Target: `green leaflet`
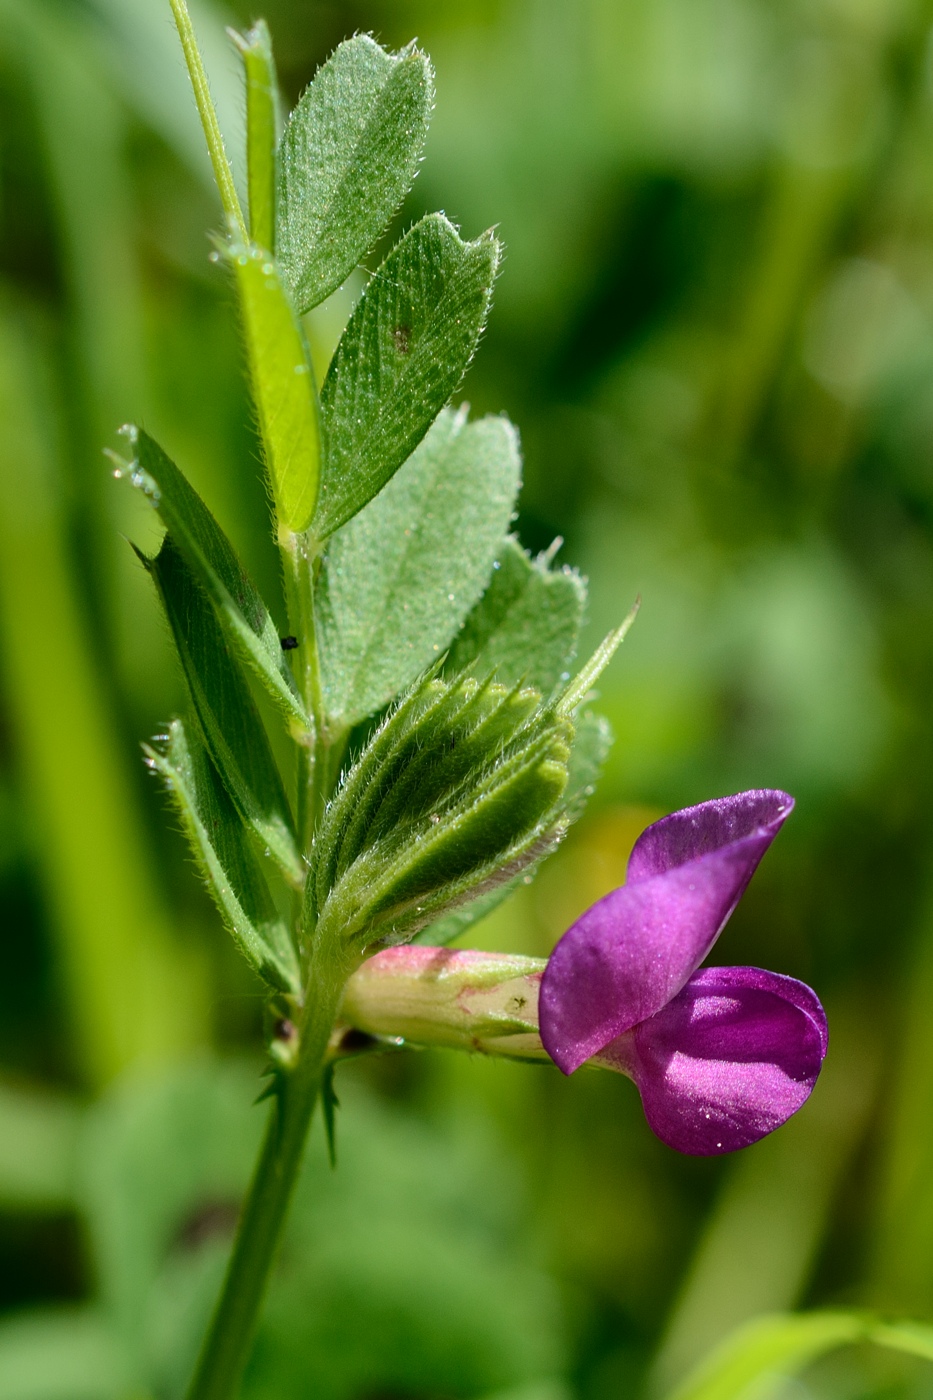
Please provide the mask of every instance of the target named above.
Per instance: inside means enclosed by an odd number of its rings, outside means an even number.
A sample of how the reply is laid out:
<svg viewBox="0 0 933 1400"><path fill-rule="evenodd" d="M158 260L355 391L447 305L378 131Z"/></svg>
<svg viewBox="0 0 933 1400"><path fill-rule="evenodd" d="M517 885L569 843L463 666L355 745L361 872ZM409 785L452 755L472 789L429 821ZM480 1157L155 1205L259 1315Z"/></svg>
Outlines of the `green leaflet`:
<svg viewBox="0 0 933 1400"><path fill-rule="evenodd" d="M516 431L504 417L488 417L470 425L465 409L443 411L420 445L378 495L332 538L322 570L317 603L323 696L327 717L348 727L385 705L445 650L487 583L509 522L520 479L520 459ZM518 638L528 654L535 640L531 635ZM555 575L554 580L570 583L569 576Z"/></svg>
<svg viewBox="0 0 933 1400"><path fill-rule="evenodd" d="M278 269L270 253L253 243L230 242L223 250L234 269L240 303L254 397L280 532L299 533L312 521L318 496L321 454L320 419L312 367L303 332L284 289Z"/></svg>
<svg viewBox="0 0 933 1400"><path fill-rule="evenodd" d="M567 789L564 795L564 810L569 821L574 822L581 816L589 799L593 794L614 739L610 724L604 717L591 711L587 711L574 717L575 736L570 758Z"/></svg>
<svg viewBox="0 0 933 1400"><path fill-rule="evenodd" d="M290 669L282 653L279 634L263 600L236 555L232 545L194 489L158 445L142 430L131 426L124 431L136 455L130 464L118 462L118 470L147 496L165 524L189 566L214 603L224 631L233 648L262 681L282 711L304 729L308 722Z"/></svg>
<svg viewBox="0 0 933 1400"><path fill-rule="evenodd" d="M467 244L443 215L433 214L417 223L390 253L366 289L343 334L321 392L324 462L318 504L311 530L319 540L331 534L375 496L416 447L460 381L473 354L486 317L499 256L499 245L490 232Z"/></svg>
<svg viewBox="0 0 933 1400"><path fill-rule="evenodd" d="M315 850L315 866L308 893L320 911L318 936L344 938L365 947L377 940L396 941L417 931L444 910L509 879L557 842L563 830L558 807L566 785L573 724L540 704L540 694L467 679L450 686L429 676L379 728L328 809Z"/></svg>
<svg viewBox="0 0 933 1400"><path fill-rule="evenodd" d="M586 598L586 586L580 575L569 569L550 571L546 555L533 561L514 538L509 538L501 549L488 588L466 620L463 629L451 647L445 670L450 673L461 670L476 659L479 673L493 672L506 684L522 681L549 695L573 661Z"/></svg>
<svg viewBox="0 0 933 1400"><path fill-rule="evenodd" d="M606 636L580 670L565 686L556 698L556 708L559 713L570 715L586 700L592 689L612 659L633 624L640 606L639 597L620 626Z"/></svg>
<svg viewBox="0 0 933 1400"><path fill-rule="evenodd" d="M289 805L262 722L236 659L230 654L215 611L168 533L155 560L142 559L157 584L172 631L200 728L212 760L241 817L273 855L296 887L302 888L306 871L298 851Z"/></svg>
<svg viewBox="0 0 933 1400"><path fill-rule="evenodd" d="M276 911L266 880L239 816L197 737L187 734L181 720L172 722L166 743L145 748L151 766L164 777L182 821L199 866L218 907L239 948L255 971L274 989L296 994L300 987L297 961L287 928Z"/></svg>
<svg viewBox="0 0 933 1400"><path fill-rule="evenodd" d="M885 1348L933 1360L933 1328L917 1323L886 1324L856 1313L827 1311L799 1314L777 1314L761 1317L739 1329L717 1347L671 1395L669 1400L738 1400L753 1393L757 1400L769 1400L781 1391L788 1380L825 1354L844 1345L871 1342Z"/></svg>
<svg viewBox="0 0 933 1400"><path fill-rule="evenodd" d="M368 35L358 35L340 45L315 76L289 118L280 147L276 247L285 281L297 308L302 314L321 302L342 283L376 241L411 186L424 145L433 98L433 75L429 60L412 46L396 55L388 54Z"/></svg>
<svg viewBox="0 0 933 1400"><path fill-rule="evenodd" d="M603 717L588 711L575 719L573 741L570 753L567 784L560 805L560 815L567 824L572 823L580 817L596 785L612 742L611 728ZM494 910L522 883L529 883L533 878L541 859L523 868L518 875L468 903L461 905L416 935L413 941L431 946L449 944Z"/></svg>
<svg viewBox="0 0 933 1400"><path fill-rule="evenodd" d="M260 18L244 36L228 30L243 58L246 91L247 165L250 235L252 242L271 252L275 251L275 212L276 150L279 119L279 94L270 36L266 22Z"/></svg>

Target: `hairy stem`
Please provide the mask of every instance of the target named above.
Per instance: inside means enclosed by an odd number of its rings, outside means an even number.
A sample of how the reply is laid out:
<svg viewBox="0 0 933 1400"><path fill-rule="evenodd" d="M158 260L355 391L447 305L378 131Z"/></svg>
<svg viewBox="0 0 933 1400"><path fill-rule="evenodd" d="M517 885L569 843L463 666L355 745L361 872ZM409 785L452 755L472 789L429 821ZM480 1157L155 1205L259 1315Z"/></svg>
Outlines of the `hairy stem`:
<svg viewBox="0 0 933 1400"><path fill-rule="evenodd" d="M187 1400L233 1400L249 1354L256 1323L301 1162L309 1126L321 1086L329 1040L342 993L345 978L332 966L321 966L321 958L312 958L306 1002L299 1029L300 1047L293 1070L283 1074L251 1185L242 1209L237 1234L221 1294L187 1396Z"/></svg>
<svg viewBox="0 0 933 1400"><path fill-rule="evenodd" d="M198 47L186 0L171 0L172 9L184 53L185 59L224 211L236 227L244 242L248 241L248 231L237 193L231 167L227 157L219 124L210 91L206 72Z"/></svg>
<svg viewBox="0 0 933 1400"><path fill-rule="evenodd" d="M328 796L328 760L329 737L326 727L322 694L314 608L314 561L307 556L305 540L300 536L290 535L281 541L289 616L297 638L297 679L311 724L310 733L302 739L299 751L298 778L298 829L302 850L309 856L315 827Z"/></svg>

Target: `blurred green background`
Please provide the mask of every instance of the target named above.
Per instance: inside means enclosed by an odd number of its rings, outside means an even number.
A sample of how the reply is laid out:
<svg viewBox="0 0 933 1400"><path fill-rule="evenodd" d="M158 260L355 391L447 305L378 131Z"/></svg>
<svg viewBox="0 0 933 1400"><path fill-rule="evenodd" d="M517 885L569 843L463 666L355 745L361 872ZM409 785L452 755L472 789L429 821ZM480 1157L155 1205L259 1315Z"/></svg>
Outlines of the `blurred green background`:
<svg viewBox="0 0 933 1400"><path fill-rule="evenodd" d="M560 557L590 575L589 643L617 622L640 592L643 612L602 687L618 740L592 810L539 878L478 929L473 942L544 955L575 914L621 880L633 837L660 812L748 786L784 786L799 805L717 948L716 961L757 963L811 981L831 1015L831 1055L812 1101L784 1131L731 1160L682 1159L653 1139L626 1081L439 1055L399 1056L341 1070L338 1173L326 1167L318 1132L247 1383L247 1400L443 1400L662 1397L734 1326L773 1309L843 1304L933 1320L933 12L916 0L267 0L283 86L291 101L338 40L362 28L396 48L416 34L437 65L438 100L424 167L398 225L439 206L471 237L495 222L507 249L489 329L463 392L478 411L506 410L522 430L526 467L517 532L531 550L564 536ZM207 255L219 212L166 0L0 0L0 1102L0 1400L168 1400L179 1395L216 1282L257 1134L261 996L221 931L138 749L184 702L154 593L123 537L151 545L155 521L111 476L101 452L125 418L143 420L192 477L272 598L278 585L230 289ZM854 1350L821 1364L792 1386L820 1398L930 1394L933 1368ZM223 12L194 8L232 150L238 152L238 74L222 25L256 18L246 1ZM352 285L315 314L308 331L323 367L355 294Z"/></svg>

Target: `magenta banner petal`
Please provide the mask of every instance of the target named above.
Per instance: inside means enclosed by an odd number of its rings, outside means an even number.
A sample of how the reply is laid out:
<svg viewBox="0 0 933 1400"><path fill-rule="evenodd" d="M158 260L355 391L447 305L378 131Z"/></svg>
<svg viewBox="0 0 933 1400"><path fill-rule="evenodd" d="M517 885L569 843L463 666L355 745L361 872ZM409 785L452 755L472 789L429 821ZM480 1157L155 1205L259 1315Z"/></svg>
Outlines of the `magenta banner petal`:
<svg viewBox="0 0 933 1400"><path fill-rule="evenodd" d="M750 1145L783 1124L807 1100L820 1071L827 1047L827 1019L813 990L791 978L750 967L707 968L696 974L665 1008L602 1052L602 1058L614 1059L637 1082L648 1122L655 1133L674 1150L695 1155L717 1155Z"/></svg>
<svg viewBox="0 0 933 1400"><path fill-rule="evenodd" d="M708 953L793 804L787 794L761 790L714 801L674 814L648 828L637 843L629 865L630 882L590 907L567 932L554 949L542 979L540 1003L540 1034L548 1054L568 1074L630 1028L656 1013L676 995Z"/></svg>
<svg viewBox="0 0 933 1400"><path fill-rule="evenodd" d="M775 836L794 806L793 798L781 790L751 790L677 811L652 824L640 835L633 848L627 867L627 883L631 884L660 874L746 838L770 832L770 840ZM753 864L747 873L750 880L755 868Z"/></svg>

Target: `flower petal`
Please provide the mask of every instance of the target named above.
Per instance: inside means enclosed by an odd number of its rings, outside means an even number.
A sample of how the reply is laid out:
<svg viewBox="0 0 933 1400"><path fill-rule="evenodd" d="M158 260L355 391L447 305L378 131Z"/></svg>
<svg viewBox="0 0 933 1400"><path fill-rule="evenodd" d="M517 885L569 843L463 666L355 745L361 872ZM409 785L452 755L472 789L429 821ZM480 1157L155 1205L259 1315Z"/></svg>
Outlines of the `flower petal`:
<svg viewBox="0 0 933 1400"><path fill-rule="evenodd" d="M555 947L542 979L540 1005L541 1038L549 1055L568 1075L622 1033L661 1010L680 989L708 953L741 896L759 862L794 804L785 793L759 790L713 801L675 813L648 828L636 844L629 863L629 883L598 901L577 920Z"/></svg>
<svg viewBox="0 0 933 1400"><path fill-rule="evenodd" d="M774 1130L802 1106L813 1088L827 1050L827 1026L824 1012L813 990L794 979L751 967L704 968L658 1013L603 1050L600 1060L613 1062L636 1080L650 1127L665 1143L681 1152L697 1155L716 1155L747 1146Z"/></svg>
<svg viewBox="0 0 933 1400"><path fill-rule="evenodd" d="M760 789L747 791L674 812L649 826L636 841L630 856L627 869L627 883L631 884L658 875L751 836L769 831L772 840L795 805L793 798L779 790ZM753 864L748 872L749 880L754 872Z"/></svg>

